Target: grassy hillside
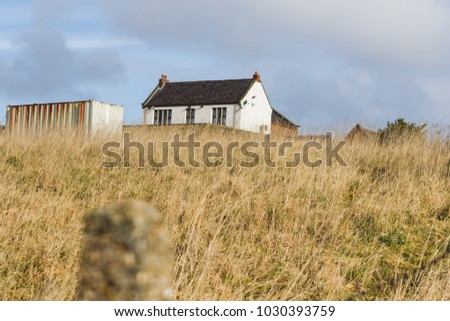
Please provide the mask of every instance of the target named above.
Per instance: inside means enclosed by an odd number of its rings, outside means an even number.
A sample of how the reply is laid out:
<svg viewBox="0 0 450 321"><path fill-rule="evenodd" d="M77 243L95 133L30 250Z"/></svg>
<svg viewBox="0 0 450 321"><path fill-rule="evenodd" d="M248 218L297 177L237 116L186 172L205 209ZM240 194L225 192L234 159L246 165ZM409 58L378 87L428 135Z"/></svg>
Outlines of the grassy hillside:
<svg viewBox="0 0 450 321"><path fill-rule="evenodd" d="M309 168L305 166L269 168L263 163L253 168L240 168L235 160L232 168L179 168L172 164L164 169L136 168L136 161L131 168L101 168L103 139L87 140L71 136L50 135L37 139L30 137L11 139L0 136L0 300L73 300L76 290L83 217L93 209L125 199L140 199L151 203L165 214L165 223L174 244L176 264L173 270L173 287L180 300L450 300L450 144L437 138L427 142L409 141L383 147L371 142L347 144L341 152L349 167L340 166ZM212 139L225 143L235 140L242 142L259 136L212 128L196 128L197 138L203 142ZM154 128L134 133L133 138L144 142L170 140L177 130L187 137L187 130L182 128Z"/></svg>

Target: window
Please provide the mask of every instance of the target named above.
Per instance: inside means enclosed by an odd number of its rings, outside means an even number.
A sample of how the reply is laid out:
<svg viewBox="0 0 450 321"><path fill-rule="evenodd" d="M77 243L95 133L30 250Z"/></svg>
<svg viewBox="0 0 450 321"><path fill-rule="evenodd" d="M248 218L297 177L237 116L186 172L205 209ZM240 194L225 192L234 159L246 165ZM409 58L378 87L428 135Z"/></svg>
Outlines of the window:
<svg viewBox="0 0 450 321"><path fill-rule="evenodd" d="M195 122L195 109L189 108L186 111L186 124L194 124Z"/></svg>
<svg viewBox="0 0 450 321"><path fill-rule="evenodd" d="M171 109L167 109L165 110L155 110L154 113L154 125L169 125L171 124L172 116L172 111Z"/></svg>
<svg viewBox="0 0 450 321"><path fill-rule="evenodd" d="M213 108L212 123L212 124L219 125L226 125L226 121L227 109L226 107L221 107L223 108Z"/></svg>

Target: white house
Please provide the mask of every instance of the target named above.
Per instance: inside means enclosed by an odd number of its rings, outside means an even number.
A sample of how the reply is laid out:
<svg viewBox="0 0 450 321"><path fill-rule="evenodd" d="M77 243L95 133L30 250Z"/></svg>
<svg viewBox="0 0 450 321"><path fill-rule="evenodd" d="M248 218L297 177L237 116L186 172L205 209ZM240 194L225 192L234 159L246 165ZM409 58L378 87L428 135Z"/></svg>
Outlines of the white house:
<svg viewBox="0 0 450 321"><path fill-rule="evenodd" d="M270 133L273 126L273 120L277 119L277 126L289 126L297 132L299 127L288 120L278 112L273 116L274 111L270 103L265 90L261 82L260 75L256 71L252 78L244 79L198 81L178 82L169 82L163 74L158 85L143 103L143 123L149 125L192 124L201 124L205 123L225 126L255 132ZM278 122L281 118L284 122Z"/></svg>

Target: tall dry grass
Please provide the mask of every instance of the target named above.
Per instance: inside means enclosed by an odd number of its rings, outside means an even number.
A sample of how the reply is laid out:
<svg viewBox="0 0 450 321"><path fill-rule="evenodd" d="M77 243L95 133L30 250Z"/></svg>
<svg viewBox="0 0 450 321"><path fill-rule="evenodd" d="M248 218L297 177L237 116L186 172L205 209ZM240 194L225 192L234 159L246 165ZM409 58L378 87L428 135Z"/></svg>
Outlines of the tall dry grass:
<svg viewBox="0 0 450 321"><path fill-rule="evenodd" d="M262 164L252 168L239 168L236 158L233 168L179 168L173 165L163 169L146 168L103 168L99 165L105 158L101 150L104 139L89 140L74 136L53 134L38 138L32 137L0 138L0 205L2 212L0 219L0 290L2 300L73 300L76 291L83 217L93 209L125 199L140 199L151 203L165 214L165 223L173 241L176 260L172 273L176 298L185 300L450 300L450 144L439 137L426 141L406 141L382 147L373 142L356 142L343 148L342 154L349 166L309 168L301 165L294 168L270 168ZM170 140L176 131L182 131L184 138L190 130L195 130L200 141L214 140L224 143L262 137L216 128L174 128L170 127L135 131L133 138L144 142Z"/></svg>

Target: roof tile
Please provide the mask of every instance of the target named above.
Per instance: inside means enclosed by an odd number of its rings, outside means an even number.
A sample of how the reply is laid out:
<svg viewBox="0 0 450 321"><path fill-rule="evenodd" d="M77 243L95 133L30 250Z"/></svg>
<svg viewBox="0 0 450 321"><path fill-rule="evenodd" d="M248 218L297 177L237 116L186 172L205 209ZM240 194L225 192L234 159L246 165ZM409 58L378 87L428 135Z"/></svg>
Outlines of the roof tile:
<svg viewBox="0 0 450 321"><path fill-rule="evenodd" d="M200 81L178 82L169 82L151 98L144 107L156 107L179 106L205 105L228 104L234 104L238 103L249 87L252 83L254 79L237 79L233 80L216 80Z"/></svg>

